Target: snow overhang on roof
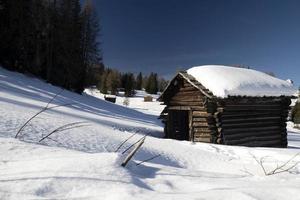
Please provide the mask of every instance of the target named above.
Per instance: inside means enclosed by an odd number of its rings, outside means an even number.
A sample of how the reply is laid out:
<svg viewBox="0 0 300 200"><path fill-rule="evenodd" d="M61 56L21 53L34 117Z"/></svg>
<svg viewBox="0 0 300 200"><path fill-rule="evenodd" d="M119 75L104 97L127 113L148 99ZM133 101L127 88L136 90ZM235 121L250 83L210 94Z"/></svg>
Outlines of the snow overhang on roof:
<svg viewBox="0 0 300 200"><path fill-rule="evenodd" d="M293 86L291 82L279 79L271 76L265 73L261 72L251 69L240 68L227 66L217 65L207 65L201 66L193 67L187 70L187 73L192 76L200 83L206 88L212 92L214 96L221 98L225 98L229 96L249 96L253 97L272 96L293 96L297 90Z"/></svg>

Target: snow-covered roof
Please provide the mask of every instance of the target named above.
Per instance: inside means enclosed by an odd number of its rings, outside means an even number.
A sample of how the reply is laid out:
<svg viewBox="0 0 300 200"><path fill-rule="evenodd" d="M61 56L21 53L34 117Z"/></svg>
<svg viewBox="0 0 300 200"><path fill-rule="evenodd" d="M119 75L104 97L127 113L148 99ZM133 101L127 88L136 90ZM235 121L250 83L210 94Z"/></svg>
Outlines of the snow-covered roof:
<svg viewBox="0 0 300 200"><path fill-rule="evenodd" d="M290 82L273 77L265 73L261 72L251 69L240 68L227 66L217 65L205 65L203 66L193 67L187 70L188 74L193 76L196 80L209 90L216 96L221 98L225 98L229 96L289 96L293 96L296 91L291 82Z"/></svg>

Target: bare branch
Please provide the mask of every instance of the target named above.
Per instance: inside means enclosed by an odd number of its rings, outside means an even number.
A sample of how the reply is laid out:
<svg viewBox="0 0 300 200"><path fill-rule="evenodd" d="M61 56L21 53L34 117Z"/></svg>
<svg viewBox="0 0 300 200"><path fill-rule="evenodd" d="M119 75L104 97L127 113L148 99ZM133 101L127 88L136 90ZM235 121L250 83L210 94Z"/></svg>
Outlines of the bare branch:
<svg viewBox="0 0 300 200"><path fill-rule="evenodd" d="M159 155L156 155L147 159L140 162L136 164L137 166L142 164L143 163L147 162L156 158L160 156L161 156L161 154L157 154Z"/></svg>
<svg viewBox="0 0 300 200"><path fill-rule="evenodd" d="M285 167L299 155L300 155L300 153L297 153L288 160L281 165L280 166L277 162L276 166L277 167L268 172L266 170L264 165L265 161L264 163L266 157L262 157L259 161L254 155L251 154L252 156L262 169L263 170L265 175L267 176L281 173L286 172L288 172L295 167L300 163L300 161L296 162L292 165L290 167L286 168Z"/></svg>
<svg viewBox="0 0 300 200"><path fill-rule="evenodd" d="M287 161L282 165L277 169L282 169L289 163L293 160L298 156L300 155L300 153L298 153L296 154Z"/></svg>
<svg viewBox="0 0 300 200"><path fill-rule="evenodd" d="M53 138L50 137L46 138L57 143L63 146L63 144L59 142L58 141L53 139Z"/></svg>
<svg viewBox="0 0 300 200"><path fill-rule="evenodd" d="M49 110L60 107L65 107L70 105L74 105L76 103L64 103L66 104L57 105L50 107L47 108L47 110Z"/></svg>
<svg viewBox="0 0 300 200"><path fill-rule="evenodd" d="M55 107L54 105L53 107L49 107L50 103L60 94L65 90L63 89L54 96L50 99L46 106L30 118L22 125L18 131L15 136L16 139L20 133L29 122L33 119L40 114L44 112L48 109L52 109L55 108ZM59 105L61 106L65 106L63 105ZM56 107L58 107L60 107L58 106L57 106Z"/></svg>
<svg viewBox="0 0 300 200"><path fill-rule="evenodd" d="M130 149L136 144L140 142L140 141L145 139L147 135L146 135L141 138L136 142L131 145L126 149L121 153L123 154L125 153Z"/></svg>
<svg viewBox="0 0 300 200"><path fill-rule="evenodd" d="M46 108L48 108L48 107L57 96L61 94L64 90L65 89L62 89L52 97L48 103L47 102Z"/></svg>
<svg viewBox="0 0 300 200"><path fill-rule="evenodd" d="M120 144L116 150L114 151L116 152L130 139L138 133L135 133L130 136L125 140L121 143Z"/></svg>
<svg viewBox="0 0 300 200"><path fill-rule="evenodd" d="M288 168L284 169L280 171L276 171L273 173L271 174L276 174L284 172L288 172L295 167L300 163L300 161L299 161L295 163Z"/></svg>
<svg viewBox="0 0 300 200"><path fill-rule="evenodd" d="M265 158L267 157L262 157L259 161L256 156L250 153L252 156L262 169L265 175L267 175L266 169L265 169L263 164L264 158Z"/></svg>
<svg viewBox="0 0 300 200"><path fill-rule="evenodd" d="M66 124L62 126L61 126L56 129L52 131L41 139L38 141L40 142L47 138L54 133L63 131L67 130L81 127L86 126L88 125L85 125L82 123L88 123L86 122L75 122L73 123ZM84 125L80 125L78 124L82 124Z"/></svg>
<svg viewBox="0 0 300 200"><path fill-rule="evenodd" d="M121 166L125 167L130 160L138 150L143 144L145 140L145 137L143 137L136 145L134 149L130 152L122 163Z"/></svg>

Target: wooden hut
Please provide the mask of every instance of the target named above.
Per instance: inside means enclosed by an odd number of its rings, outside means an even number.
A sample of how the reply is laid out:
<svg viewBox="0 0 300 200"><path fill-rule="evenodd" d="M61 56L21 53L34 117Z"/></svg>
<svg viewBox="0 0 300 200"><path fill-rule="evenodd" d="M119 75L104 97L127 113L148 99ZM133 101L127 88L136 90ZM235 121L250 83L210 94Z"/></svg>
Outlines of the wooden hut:
<svg viewBox="0 0 300 200"><path fill-rule="evenodd" d="M114 95L104 95L104 99L107 101L114 103L116 102L116 96Z"/></svg>
<svg viewBox="0 0 300 200"><path fill-rule="evenodd" d="M231 145L274 147L287 147L287 141L286 121L291 101L290 99L294 91L293 86L288 82L270 76L264 73L253 70L222 66L202 66L192 68L186 71L179 72L171 81L158 100L163 102L166 106L160 116L165 124L165 136L168 138L183 140Z"/></svg>

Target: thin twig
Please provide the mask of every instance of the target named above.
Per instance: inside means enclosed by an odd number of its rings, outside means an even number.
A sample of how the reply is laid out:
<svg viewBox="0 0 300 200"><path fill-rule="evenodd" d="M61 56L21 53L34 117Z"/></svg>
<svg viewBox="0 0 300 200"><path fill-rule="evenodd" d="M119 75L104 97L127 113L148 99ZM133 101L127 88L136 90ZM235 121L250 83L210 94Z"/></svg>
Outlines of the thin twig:
<svg viewBox="0 0 300 200"><path fill-rule="evenodd" d="M280 167L277 163L277 167L273 170L270 173L269 171L269 175L276 174L286 171L288 171L293 168L300 163L300 161L297 162L293 165L285 169L283 168L285 167L293 160L299 155L300 155L300 153L298 153L296 154L283 164Z"/></svg>
<svg viewBox="0 0 300 200"><path fill-rule="evenodd" d="M145 140L145 137L143 137L143 139L139 141L140 142L136 144L134 149L127 155L125 159L122 163L121 166L125 167L130 160L135 154L138 150L143 144Z"/></svg>
<svg viewBox="0 0 300 200"><path fill-rule="evenodd" d="M50 137L46 138L57 143L63 146L63 144L54 139Z"/></svg>
<svg viewBox="0 0 300 200"><path fill-rule="evenodd" d="M121 143L120 144L116 150L114 151L116 152L130 139L135 135L137 134L137 132L133 134Z"/></svg>
<svg viewBox="0 0 300 200"><path fill-rule="evenodd" d="M48 103L46 106L46 108L51 104L54 99L64 91L64 89L62 89L57 93L56 93Z"/></svg>
<svg viewBox="0 0 300 200"><path fill-rule="evenodd" d="M266 157L262 157L259 161L253 154L251 154L252 156L256 161L262 169L265 175L267 176L276 174L284 172L287 172L298 165L300 162L300 161L299 161L295 163L289 167L285 169L283 168L285 167L293 160L299 155L300 155L300 153L297 153L292 157L281 165L277 164L276 168L268 172L267 171L265 168L264 163Z"/></svg>
<svg viewBox="0 0 300 200"><path fill-rule="evenodd" d="M142 164L143 163L147 162L156 158L162 155L159 154L157 155L156 155L147 159L140 162L136 164L137 166Z"/></svg>
<svg viewBox="0 0 300 200"><path fill-rule="evenodd" d="M79 125L77 124L87 123L85 122L75 122L73 123L66 124L64 125L59 127L52 131L48 134L39 140L39 142L40 142L47 138L54 133L63 131L67 130L81 127L86 126L88 125ZM75 126L76 125L78 126Z"/></svg>
<svg viewBox="0 0 300 200"><path fill-rule="evenodd" d="M275 169L279 169L277 170L282 169L289 163L299 155L300 155L300 153L298 153L296 154L287 161L282 165L280 167L276 166L278 167ZM275 173L275 170L274 171Z"/></svg>
<svg viewBox="0 0 300 200"><path fill-rule="evenodd" d="M252 156L255 160L261 167L265 175L267 175L267 173L263 165L263 161L265 157L264 157L259 160L252 154L251 153Z"/></svg>
<svg viewBox="0 0 300 200"><path fill-rule="evenodd" d="M280 171L276 171L273 173L272 174L278 174L278 173L286 172L297 166L300 163L300 161L296 162L296 163L288 168L284 169ZM271 175L271 174L270 175Z"/></svg>
<svg viewBox="0 0 300 200"><path fill-rule="evenodd" d="M47 110L49 110L60 107L66 107L67 106L77 104L75 103L64 103L66 104L57 105L50 107L47 108Z"/></svg>
<svg viewBox="0 0 300 200"><path fill-rule="evenodd" d="M138 143L142 140L146 138L147 135L144 136L137 141L131 145L126 149L122 152L122 154L126 153L129 149L131 149L134 145Z"/></svg>
<svg viewBox="0 0 300 200"><path fill-rule="evenodd" d="M50 108L48 107L53 100L60 94L65 90L63 88L62 90L58 92L55 96L52 97L45 107L30 118L22 125L15 136L16 139L20 133L27 124L33 119L37 116L42 113L48 109L52 109L55 107L50 107ZM62 106L61 104L60 106Z"/></svg>

